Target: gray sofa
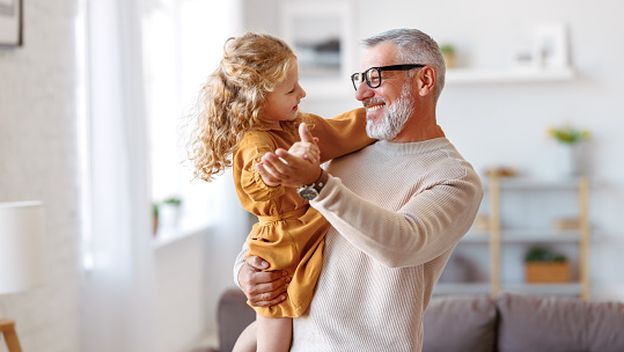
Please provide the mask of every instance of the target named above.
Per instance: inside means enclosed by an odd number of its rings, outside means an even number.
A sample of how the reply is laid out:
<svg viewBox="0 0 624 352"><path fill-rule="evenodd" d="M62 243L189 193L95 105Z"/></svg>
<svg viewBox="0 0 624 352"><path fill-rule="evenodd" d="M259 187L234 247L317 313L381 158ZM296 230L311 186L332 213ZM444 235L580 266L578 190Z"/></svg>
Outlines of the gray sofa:
<svg viewBox="0 0 624 352"><path fill-rule="evenodd" d="M469 297L436 297L432 299L426 312L424 324L424 352L430 352L497 352L624 352L624 303L606 302L587 302L576 299L532 296L504 293L493 299L485 296ZM236 289L230 289L223 294L219 303L218 314L220 349L211 352L229 352L239 334L254 318L254 312L245 303L245 296Z"/></svg>

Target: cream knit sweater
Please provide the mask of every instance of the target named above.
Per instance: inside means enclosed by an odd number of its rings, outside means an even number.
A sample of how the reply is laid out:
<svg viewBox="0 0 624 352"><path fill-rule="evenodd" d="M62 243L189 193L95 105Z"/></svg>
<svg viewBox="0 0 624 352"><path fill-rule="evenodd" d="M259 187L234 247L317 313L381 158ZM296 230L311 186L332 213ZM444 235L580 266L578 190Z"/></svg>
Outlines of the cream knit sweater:
<svg viewBox="0 0 624 352"><path fill-rule="evenodd" d="M469 163L465 161L445 137L422 142L406 143L395 143L380 141L360 151L333 161L327 169L332 176L319 196L311 204L333 225L326 237L324 265L308 315L295 319L292 351L301 352L344 351L420 351L422 347L423 328L422 318L433 288L458 240L466 233L474 219L482 197L482 188L479 178ZM242 264L246 248L242 250L234 270L236 276Z"/></svg>

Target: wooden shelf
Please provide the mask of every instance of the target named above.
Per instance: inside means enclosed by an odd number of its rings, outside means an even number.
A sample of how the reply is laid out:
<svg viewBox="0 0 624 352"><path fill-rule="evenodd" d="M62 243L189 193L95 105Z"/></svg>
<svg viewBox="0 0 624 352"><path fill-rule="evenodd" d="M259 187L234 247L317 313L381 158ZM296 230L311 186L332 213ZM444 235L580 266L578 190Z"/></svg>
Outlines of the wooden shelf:
<svg viewBox="0 0 624 352"><path fill-rule="evenodd" d="M455 69L448 69L446 75L446 82L451 84L476 83L514 83L545 82L569 81L575 78L575 71L570 67L562 67L560 68L520 68L498 69L465 69L461 68Z"/></svg>
<svg viewBox="0 0 624 352"><path fill-rule="evenodd" d="M581 294L581 284L577 282L573 283L555 284L528 284L524 283L510 284L502 284L501 291L507 292L528 294L549 295L564 295L577 296Z"/></svg>
<svg viewBox="0 0 624 352"><path fill-rule="evenodd" d="M542 230L538 229L513 229L511 230L502 230L500 239L502 243L531 243L535 242L544 243L576 243L580 241L581 237L580 231L575 230L567 231L555 231L547 229ZM459 241L465 243L488 243L490 240L490 234L486 232L470 232Z"/></svg>
<svg viewBox="0 0 624 352"><path fill-rule="evenodd" d="M581 284L577 282L572 283L556 284L538 284L516 283L503 283L499 292L504 292L543 295L564 295L577 296L581 294ZM491 288L489 283L454 283L440 282L435 287L433 291L433 295L460 295L465 294L484 295L489 294Z"/></svg>
<svg viewBox="0 0 624 352"><path fill-rule="evenodd" d="M515 230L502 230L501 235L501 241L507 243L524 243L531 242L554 243L568 243L566 242L576 243L580 241L581 235L579 231L562 231L540 230L513 229Z"/></svg>
<svg viewBox="0 0 624 352"><path fill-rule="evenodd" d="M490 240L490 235L489 233L481 232L468 232L465 236L461 238L460 242L463 243L488 243Z"/></svg>
<svg viewBox="0 0 624 352"><path fill-rule="evenodd" d="M581 178L575 178L556 180L540 180L528 178L519 178L511 177L509 178L503 178L499 179L499 186L501 190L535 191L556 191L573 190L578 189ZM486 183L485 190L487 191L490 189Z"/></svg>
<svg viewBox="0 0 624 352"><path fill-rule="evenodd" d="M575 73L573 69L569 67L562 68L542 69L527 68L505 69L448 69L445 79L447 83L452 84L487 83L519 83L569 81L575 78ZM328 78L301 78L301 85L307 93L307 100L336 100L353 99L354 95L354 90L348 78L341 74L340 76Z"/></svg>
<svg viewBox="0 0 624 352"><path fill-rule="evenodd" d="M459 283L443 283L439 290L433 292L438 294L479 292L485 290L494 296L503 291L521 292L541 294L552 294L575 295L585 299L589 298L589 277L588 264L590 237L591 232L588 207L589 199L589 181L584 178L556 181L525 179L516 178L510 179L502 179L494 177L489 179L486 186L488 193L484 200L489 203L487 225L488 230L472 230L459 241L463 244L474 244L487 245L489 252L489 284L479 285ZM532 243L561 244L572 244L578 248L578 282L569 284L511 284L505 283L502 270L503 245L518 245L525 246ZM504 190L513 190L545 192L555 190L563 190L577 193L578 216L579 226L578 230L553 230L549 228L538 229L508 228L503 228L501 221L501 200L505 195ZM535 194L522 192L522 197L531 197Z"/></svg>

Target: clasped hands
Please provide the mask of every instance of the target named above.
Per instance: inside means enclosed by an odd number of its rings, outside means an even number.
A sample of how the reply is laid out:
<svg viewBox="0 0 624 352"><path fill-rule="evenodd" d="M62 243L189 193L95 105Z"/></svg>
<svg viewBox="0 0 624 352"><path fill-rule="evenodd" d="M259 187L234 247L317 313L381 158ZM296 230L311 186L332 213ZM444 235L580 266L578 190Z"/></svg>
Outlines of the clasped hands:
<svg viewBox="0 0 624 352"><path fill-rule="evenodd" d="M302 122L299 126L298 130L301 141L294 143L287 152L285 149L279 148L274 152L265 153L256 167L262 179L265 184L272 187L282 185L288 187L297 187L315 182L320 176L322 171L320 167L320 150L318 146L318 138L314 137L309 131L306 124Z"/></svg>

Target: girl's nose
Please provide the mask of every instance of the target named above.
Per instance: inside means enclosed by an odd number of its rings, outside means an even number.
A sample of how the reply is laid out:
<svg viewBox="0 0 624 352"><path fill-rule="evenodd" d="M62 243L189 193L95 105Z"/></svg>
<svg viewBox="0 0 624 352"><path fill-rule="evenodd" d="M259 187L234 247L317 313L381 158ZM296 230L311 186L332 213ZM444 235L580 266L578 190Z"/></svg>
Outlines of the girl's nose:
<svg viewBox="0 0 624 352"><path fill-rule="evenodd" d="M299 93L300 99L302 99L307 95L305 91L301 86L301 85L298 84L298 87L300 91Z"/></svg>

